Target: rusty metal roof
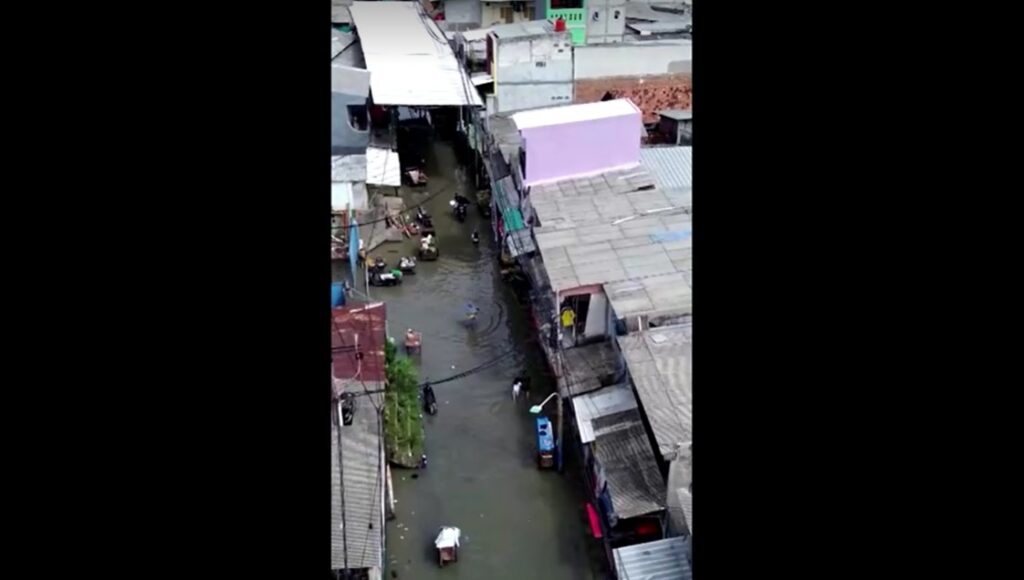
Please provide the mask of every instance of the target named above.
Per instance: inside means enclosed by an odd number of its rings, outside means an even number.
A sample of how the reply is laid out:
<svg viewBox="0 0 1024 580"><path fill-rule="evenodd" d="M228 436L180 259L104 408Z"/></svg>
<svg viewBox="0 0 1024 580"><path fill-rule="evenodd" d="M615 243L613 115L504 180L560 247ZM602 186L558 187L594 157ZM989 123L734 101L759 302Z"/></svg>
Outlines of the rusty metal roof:
<svg viewBox="0 0 1024 580"><path fill-rule="evenodd" d="M386 340L386 308L384 302L377 303L350 305L332 310L331 342L332 346L332 366L335 379L342 384L352 381L359 381L369 383L384 383L386 376L384 345Z"/></svg>

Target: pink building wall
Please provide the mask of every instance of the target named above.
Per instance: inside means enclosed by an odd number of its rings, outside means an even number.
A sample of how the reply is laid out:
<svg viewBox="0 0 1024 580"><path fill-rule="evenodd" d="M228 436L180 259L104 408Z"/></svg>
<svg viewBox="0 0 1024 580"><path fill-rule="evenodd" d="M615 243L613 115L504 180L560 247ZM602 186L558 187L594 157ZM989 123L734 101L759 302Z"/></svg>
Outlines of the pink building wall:
<svg viewBox="0 0 1024 580"><path fill-rule="evenodd" d="M641 113L638 109L633 114L548 126L524 129L520 131L526 156L524 184L530 185L639 164L639 154L643 129Z"/></svg>

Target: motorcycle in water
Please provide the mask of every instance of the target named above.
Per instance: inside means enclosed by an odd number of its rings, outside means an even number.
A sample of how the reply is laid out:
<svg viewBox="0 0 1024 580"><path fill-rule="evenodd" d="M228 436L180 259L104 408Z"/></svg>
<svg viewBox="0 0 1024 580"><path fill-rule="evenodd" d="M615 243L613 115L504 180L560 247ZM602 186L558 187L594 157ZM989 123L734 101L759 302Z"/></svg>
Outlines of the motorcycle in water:
<svg viewBox="0 0 1024 580"><path fill-rule="evenodd" d="M415 218L419 225L419 234L424 235L431 234L435 231L431 215L422 208L418 206Z"/></svg>
<svg viewBox="0 0 1024 580"><path fill-rule="evenodd" d="M469 200L463 196L456 194L454 198L450 203L453 208L454 216L458 222L464 222L467 214L467 208L469 204Z"/></svg>
<svg viewBox="0 0 1024 580"><path fill-rule="evenodd" d="M425 409L428 414L433 415L437 415L437 408L436 397L430 384L428 382L423 389L423 400Z"/></svg>
<svg viewBox="0 0 1024 580"><path fill-rule="evenodd" d="M403 274L412 275L416 274L415 269L417 264L415 257L406 257L402 256L400 260L399 265L399 269Z"/></svg>
<svg viewBox="0 0 1024 580"><path fill-rule="evenodd" d="M429 213L424 210L422 206L418 206L415 219L419 223L424 226L432 226L431 217Z"/></svg>

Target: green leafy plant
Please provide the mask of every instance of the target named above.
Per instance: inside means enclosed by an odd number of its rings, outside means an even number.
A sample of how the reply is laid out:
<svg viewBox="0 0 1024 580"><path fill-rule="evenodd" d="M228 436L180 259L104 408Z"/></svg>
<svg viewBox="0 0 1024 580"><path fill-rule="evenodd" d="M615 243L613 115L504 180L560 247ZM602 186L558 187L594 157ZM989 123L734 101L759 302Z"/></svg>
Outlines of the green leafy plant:
<svg viewBox="0 0 1024 580"><path fill-rule="evenodd" d="M418 373L408 358L397 358L397 348L388 340L385 349L387 384L384 413L386 445L390 462L406 467L416 467L423 452L424 430L420 407L418 381Z"/></svg>

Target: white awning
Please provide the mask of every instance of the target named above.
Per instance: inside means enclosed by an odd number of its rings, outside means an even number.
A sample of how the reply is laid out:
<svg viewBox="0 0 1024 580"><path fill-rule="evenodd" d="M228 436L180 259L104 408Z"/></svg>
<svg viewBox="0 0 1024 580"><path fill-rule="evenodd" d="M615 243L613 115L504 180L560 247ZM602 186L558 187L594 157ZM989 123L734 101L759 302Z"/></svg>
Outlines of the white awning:
<svg viewBox="0 0 1024 580"><path fill-rule="evenodd" d="M400 161L398 152L386 148L368 147L366 154L366 183L374 185L380 185L397 187L401 185Z"/></svg>
<svg viewBox="0 0 1024 580"><path fill-rule="evenodd" d="M368 197L366 188L364 183L358 182L340 182L331 184L331 201L332 211L337 212L343 212L348 209L357 210L364 210L368 209Z"/></svg>
<svg viewBox="0 0 1024 580"><path fill-rule="evenodd" d="M457 60L445 36L434 21L425 13L419 2L384 1L354 2L350 9L370 75L373 102L378 105L437 106L483 106L482 100Z"/></svg>

